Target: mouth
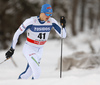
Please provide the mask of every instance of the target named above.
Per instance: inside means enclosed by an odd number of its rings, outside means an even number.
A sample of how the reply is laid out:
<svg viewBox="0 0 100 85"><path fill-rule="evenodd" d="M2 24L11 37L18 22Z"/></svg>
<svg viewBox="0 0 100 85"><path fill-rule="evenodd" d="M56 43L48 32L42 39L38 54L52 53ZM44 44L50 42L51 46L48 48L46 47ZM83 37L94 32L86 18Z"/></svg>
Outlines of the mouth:
<svg viewBox="0 0 100 85"><path fill-rule="evenodd" d="M45 18L48 19L50 18Z"/></svg>
<svg viewBox="0 0 100 85"><path fill-rule="evenodd" d="M48 19L50 18L46 18L46 22Z"/></svg>

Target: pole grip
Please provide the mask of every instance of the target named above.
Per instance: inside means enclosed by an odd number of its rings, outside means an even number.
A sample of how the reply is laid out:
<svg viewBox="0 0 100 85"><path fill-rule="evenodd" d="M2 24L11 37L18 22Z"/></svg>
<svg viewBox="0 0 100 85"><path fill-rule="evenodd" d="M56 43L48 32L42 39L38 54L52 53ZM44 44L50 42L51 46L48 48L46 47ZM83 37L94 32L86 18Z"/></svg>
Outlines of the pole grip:
<svg viewBox="0 0 100 85"><path fill-rule="evenodd" d="M60 19L60 25L63 27L61 28L65 28L66 21L64 16L61 16Z"/></svg>

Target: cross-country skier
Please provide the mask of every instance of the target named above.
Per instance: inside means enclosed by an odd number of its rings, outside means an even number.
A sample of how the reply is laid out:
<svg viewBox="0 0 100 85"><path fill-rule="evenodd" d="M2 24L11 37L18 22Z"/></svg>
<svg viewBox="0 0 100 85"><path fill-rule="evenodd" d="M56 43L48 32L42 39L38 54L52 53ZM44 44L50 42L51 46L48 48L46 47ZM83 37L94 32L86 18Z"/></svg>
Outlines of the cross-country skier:
<svg viewBox="0 0 100 85"><path fill-rule="evenodd" d="M61 30L62 31L63 31L63 35L62 37L65 38L66 36L65 24L63 24L63 29L60 26L55 19L51 17L53 12L52 9L51 5L49 4L44 4L43 6L42 4L41 12L39 16L34 16L25 20L20 26L16 32L15 32L12 43L11 48L7 51L5 55L7 59L11 58L15 50L15 47L18 40L19 36L20 35L26 31L27 31L27 38L25 44L23 48L23 53L27 60L27 65L26 70L22 73L20 74L18 79L28 79L31 75L32 77L32 79L38 79L40 75L41 70L40 69L40 63L39 65L42 55L43 51L43 47L47 40L52 27L54 28L54 29L61 38Z"/></svg>

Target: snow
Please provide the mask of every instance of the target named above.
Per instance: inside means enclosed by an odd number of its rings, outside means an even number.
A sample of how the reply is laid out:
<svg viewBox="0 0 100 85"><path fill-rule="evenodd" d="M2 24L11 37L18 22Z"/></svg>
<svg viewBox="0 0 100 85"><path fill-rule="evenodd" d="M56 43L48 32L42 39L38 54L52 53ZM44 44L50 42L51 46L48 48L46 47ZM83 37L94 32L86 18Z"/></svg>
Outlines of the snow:
<svg viewBox="0 0 100 85"><path fill-rule="evenodd" d="M15 52L13 56L13 60L16 62L17 66L17 67L13 64L11 59L8 60L2 64L0 64L0 85L100 85L100 67L92 69L82 69L74 68L68 71L63 72L62 74L62 78L60 78L60 74L59 70L56 70L57 64L58 64L58 60L60 56L60 40L48 40L44 47L44 50L41 62L41 75L39 79L35 80L31 80L31 78L30 78L27 80L19 80L17 79L20 73L24 71L26 67L27 63L26 59L25 58L22 53L22 48L23 50L24 41L20 46L16 46L16 48ZM82 40L84 39L82 35L78 36L72 39L69 39L69 41L73 42L76 47L77 48L73 49L69 48L64 42L63 49L63 56L69 55L73 53L73 52L80 51L90 52L90 51L89 47L87 43L82 43L86 41ZM92 42L92 43L95 47L95 49L99 49L100 47L100 39L98 39ZM0 52L0 62L2 62L5 58L5 52L8 50L3 50L1 51Z"/></svg>

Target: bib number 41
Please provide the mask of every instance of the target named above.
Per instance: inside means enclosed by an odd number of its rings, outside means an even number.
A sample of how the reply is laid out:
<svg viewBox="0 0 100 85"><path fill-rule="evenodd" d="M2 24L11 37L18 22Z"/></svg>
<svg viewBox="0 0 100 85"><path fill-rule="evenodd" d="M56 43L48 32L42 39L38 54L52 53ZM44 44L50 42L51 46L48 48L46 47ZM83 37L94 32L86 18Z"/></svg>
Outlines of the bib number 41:
<svg viewBox="0 0 100 85"><path fill-rule="evenodd" d="M39 33L38 38L42 39L46 39L45 38L46 33Z"/></svg>

